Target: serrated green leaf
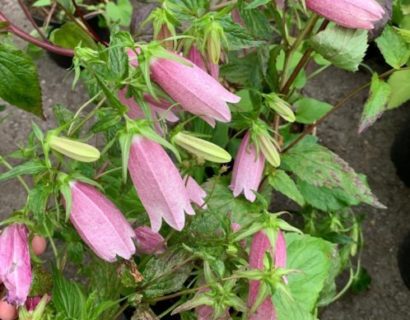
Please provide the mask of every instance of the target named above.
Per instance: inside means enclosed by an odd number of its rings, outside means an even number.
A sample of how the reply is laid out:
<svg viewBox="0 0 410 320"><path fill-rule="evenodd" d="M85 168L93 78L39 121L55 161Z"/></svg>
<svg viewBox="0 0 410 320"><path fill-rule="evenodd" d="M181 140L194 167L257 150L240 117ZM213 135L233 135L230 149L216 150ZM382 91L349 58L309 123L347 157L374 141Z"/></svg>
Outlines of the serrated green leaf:
<svg viewBox="0 0 410 320"><path fill-rule="evenodd" d="M131 21L132 12L133 8L129 0L118 0L115 2L111 1L107 3L106 8L106 15L111 22L117 23L122 26L126 27L130 25Z"/></svg>
<svg viewBox="0 0 410 320"><path fill-rule="evenodd" d="M314 50L320 54L326 59L336 66L349 71L357 71L359 66L363 59L368 46L367 43L368 35L366 30L356 30L343 28L335 25L330 27L314 36L310 41L310 43Z"/></svg>
<svg viewBox="0 0 410 320"><path fill-rule="evenodd" d="M319 187L323 187L331 189L335 188L339 188L348 194L361 202L371 205L377 208L385 208L373 194L365 181L350 167L348 163L332 152L325 147L311 141L311 139L304 140L282 156L282 168L295 174L301 179L314 186Z"/></svg>
<svg viewBox="0 0 410 320"><path fill-rule="evenodd" d="M305 97L295 102L294 106L296 107L295 115L296 113L296 121L300 123L307 124L312 124L328 113L333 107L333 106L329 104L315 99Z"/></svg>
<svg viewBox="0 0 410 320"><path fill-rule="evenodd" d="M31 58L22 51L0 44L0 98L19 108L32 113L39 117L43 117L42 102L42 94L38 76L37 69Z"/></svg>
<svg viewBox="0 0 410 320"><path fill-rule="evenodd" d="M0 175L0 182L15 178L24 175L33 175L38 174L46 170L47 170L47 168L43 162L37 160L34 160L18 165L14 167L10 170L1 174Z"/></svg>
<svg viewBox="0 0 410 320"><path fill-rule="evenodd" d="M291 178L285 171L281 170L276 170L273 174L269 176L269 184L276 190L287 196L298 204L303 207L305 205L305 201L303 197L295 183Z"/></svg>
<svg viewBox="0 0 410 320"><path fill-rule="evenodd" d="M380 79L378 75L374 74L372 78L371 86L370 91L370 96L365 104L364 108L360 122L359 129L359 133L361 133L374 124L382 115L387 108L387 104L391 93L391 87L387 83Z"/></svg>
<svg viewBox="0 0 410 320"><path fill-rule="evenodd" d="M165 295L181 289L185 281L186 281L193 266L192 262L181 264L190 257L189 253L182 250L177 250L169 251L157 257L152 257L148 262L143 272L144 281L147 285L147 289L143 293L148 297L155 297Z"/></svg>
<svg viewBox="0 0 410 320"><path fill-rule="evenodd" d="M398 71L392 74L388 80L388 84L390 85L391 89L391 94L388 103L388 109L394 109L402 105L410 99L410 70L405 70L401 71Z"/></svg>
<svg viewBox="0 0 410 320"><path fill-rule="evenodd" d="M398 69L406 63L410 57L410 48L401 36L397 33L393 27L387 25L384 30L382 34L376 41L378 47L382 53L385 60L389 65L396 69Z"/></svg>

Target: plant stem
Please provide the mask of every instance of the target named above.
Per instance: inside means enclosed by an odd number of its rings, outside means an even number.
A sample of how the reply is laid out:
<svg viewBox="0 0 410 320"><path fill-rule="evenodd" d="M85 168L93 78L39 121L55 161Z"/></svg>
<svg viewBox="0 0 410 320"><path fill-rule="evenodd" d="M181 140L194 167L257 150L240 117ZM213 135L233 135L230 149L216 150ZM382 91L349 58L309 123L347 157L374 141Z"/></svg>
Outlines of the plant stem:
<svg viewBox="0 0 410 320"><path fill-rule="evenodd" d="M49 42L47 38L41 29L36 23L33 18L29 10L24 1L25 0L18 0L19 5L23 11L28 20L29 20L40 36L45 42Z"/></svg>
<svg viewBox="0 0 410 320"><path fill-rule="evenodd" d="M72 57L74 56L74 50L64 48L56 46L52 44L36 38L30 35L18 27L12 24L8 18L0 11L0 20L8 23L5 29L14 34L22 39L35 45L46 50L63 56Z"/></svg>
<svg viewBox="0 0 410 320"><path fill-rule="evenodd" d="M350 99L354 97L358 94L363 90L367 88L371 85L371 82L368 82L359 86L354 89L348 94L338 102L335 105L333 109L332 109L314 124L310 126L295 140L288 146L283 150L283 154L291 149L301 141L308 135L318 126L324 122L328 117L346 104ZM398 70L394 69L388 71L380 75L379 78L382 79L387 77L396 72L410 70L410 67L406 67Z"/></svg>
<svg viewBox="0 0 410 320"><path fill-rule="evenodd" d="M305 52L298 64L295 68L291 75L284 85L281 90L281 93L287 95L292 85L296 79L300 72L306 65L309 61L314 50L310 48L305 51ZM326 20L325 20L320 27L318 31L318 32L322 31L326 28L330 21Z"/></svg>

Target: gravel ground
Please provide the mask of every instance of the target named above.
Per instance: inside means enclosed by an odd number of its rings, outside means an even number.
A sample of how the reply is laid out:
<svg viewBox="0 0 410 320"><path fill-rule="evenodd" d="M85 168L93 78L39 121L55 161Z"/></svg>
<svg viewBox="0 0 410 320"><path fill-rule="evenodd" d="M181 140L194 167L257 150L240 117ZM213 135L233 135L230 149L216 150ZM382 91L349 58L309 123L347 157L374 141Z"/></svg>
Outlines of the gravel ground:
<svg viewBox="0 0 410 320"><path fill-rule="evenodd" d="M360 136L356 134L362 106L367 94L364 92L332 116L319 130L319 136L324 144L344 158L358 171L368 175L370 184L375 193L388 208L386 211L375 210L368 207L360 208L367 216L364 228L366 244L362 262L373 278L371 289L367 292L356 296L348 295L325 310L320 317L323 320L371 320L376 319L403 320L410 319L410 291L404 286L399 274L396 257L399 244L410 229L410 194L410 190L404 186L395 173L394 167L390 159L390 148L396 134L405 124L410 115L410 110L404 107L386 114L381 121ZM71 90L72 74L56 66L45 54L39 61L39 71L44 94L43 99L46 115L51 116L50 107L57 102L74 108L87 99L81 86L73 91ZM369 79L369 75L364 73L351 74L331 68L313 81L306 90L306 95L334 104L346 92ZM24 141L34 120L44 128L53 125L52 119L45 123L28 114L13 108L6 108L7 120L0 124L0 135L2 139L0 146L0 155L7 154ZM14 210L18 209L25 200L25 193L15 181L0 184L0 220ZM27 25L22 25L23 17L17 7L15 0L0 0L0 7L12 21L27 29Z"/></svg>

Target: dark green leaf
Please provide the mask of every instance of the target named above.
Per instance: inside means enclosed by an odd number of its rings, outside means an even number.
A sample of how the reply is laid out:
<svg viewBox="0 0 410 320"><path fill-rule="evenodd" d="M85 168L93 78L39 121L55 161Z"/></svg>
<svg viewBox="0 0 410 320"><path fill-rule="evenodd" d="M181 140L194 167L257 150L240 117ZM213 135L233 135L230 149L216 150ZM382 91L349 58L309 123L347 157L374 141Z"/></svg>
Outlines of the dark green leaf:
<svg viewBox="0 0 410 320"><path fill-rule="evenodd" d="M37 69L31 58L23 52L0 44L0 98L19 108L41 117L43 116L41 87L40 86L38 76Z"/></svg>
<svg viewBox="0 0 410 320"><path fill-rule="evenodd" d="M324 187L330 189L339 188L352 197L359 201L373 206L377 208L385 208L373 194L367 184L360 175L359 175L341 158L326 148L314 142L310 138L304 140L282 156L282 165L285 170L292 172L298 176L299 178L316 187Z"/></svg>

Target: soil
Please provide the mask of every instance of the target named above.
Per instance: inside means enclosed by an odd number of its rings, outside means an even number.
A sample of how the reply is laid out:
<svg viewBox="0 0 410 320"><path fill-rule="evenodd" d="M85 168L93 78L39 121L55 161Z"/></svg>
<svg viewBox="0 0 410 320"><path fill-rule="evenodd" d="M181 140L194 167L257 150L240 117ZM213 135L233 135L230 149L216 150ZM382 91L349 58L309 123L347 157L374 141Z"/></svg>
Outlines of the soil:
<svg viewBox="0 0 410 320"><path fill-rule="evenodd" d="M360 207L355 211L366 214L367 218L364 225L365 247L362 260L364 266L373 278L370 290L358 295L348 294L322 312L320 320L378 320L382 319L397 320L410 319L410 292L403 283L398 267L397 257L399 245L410 230L410 189L405 186L398 177L390 157L390 150L396 134L407 124L410 117L410 109L405 106L399 109L386 113L383 118L367 131L359 136L357 132L362 106L368 93L364 92L334 114L328 120L319 130L319 136L324 144L350 163L353 168L367 175L373 191L388 208L387 210L376 210L369 207ZM45 128L53 126L50 107L57 102L75 108L88 98L81 86L71 91L72 74L57 67L45 54L39 61L39 71L44 94L43 98L46 114L51 119L44 123L35 117L11 107L6 108L7 119L0 124L0 135L2 139L0 146L0 155L4 155L13 150L26 139L33 120ZM335 69L329 69L311 82L305 91L306 95L334 104L347 92L370 79L370 74L361 72L354 74ZM0 184L0 220L21 206L25 200L25 193L16 181ZM0 7L11 20L27 30L28 26L23 23L23 15L18 9L15 0L0 0Z"/></svg>

